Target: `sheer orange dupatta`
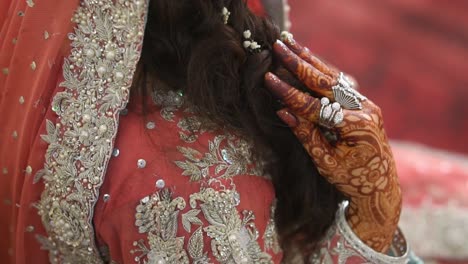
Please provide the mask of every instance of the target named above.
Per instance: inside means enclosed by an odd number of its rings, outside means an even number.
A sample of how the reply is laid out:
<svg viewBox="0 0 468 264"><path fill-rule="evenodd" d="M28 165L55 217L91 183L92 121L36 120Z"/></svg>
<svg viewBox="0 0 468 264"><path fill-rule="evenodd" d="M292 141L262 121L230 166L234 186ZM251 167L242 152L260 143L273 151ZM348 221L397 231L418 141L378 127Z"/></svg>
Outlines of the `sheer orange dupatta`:
<svg viewBox="0 0 468 264"><path fill-rule="evenodd" d="M73 25L71 19L74 11L78 6L79 0L56 1L50 0L0 1L0 177L0 259L5 263L33 263L41 263L48 259L47 251L41 250L34 233L44 233L41 221L33 204L39 199L43 183L33 184L34 174L43 167L46 143L41 141L40 134L45 134L45 119L55 120L56 116L51 113L50 102L58 89L58 84L61 80L63 57L70 51L67 33L72 32Z"/></svg>

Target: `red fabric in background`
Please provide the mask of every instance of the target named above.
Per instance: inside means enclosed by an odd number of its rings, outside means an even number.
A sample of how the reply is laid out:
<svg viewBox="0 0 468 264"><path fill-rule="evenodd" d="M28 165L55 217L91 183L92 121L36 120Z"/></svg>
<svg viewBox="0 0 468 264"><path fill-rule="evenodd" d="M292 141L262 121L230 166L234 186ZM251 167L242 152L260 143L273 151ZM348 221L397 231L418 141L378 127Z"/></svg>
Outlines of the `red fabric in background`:
<svg viewBox="0 0 468 264"><path fill-rule="evenodd" d="M261 1L262 0L249 0L247 1L248 7L249 7L251 11L257 15L264 16L265 14L265 10Z"/></svg>
<svg viewBox="0 0 468 264"><path fill-rule="evenodd" d="M291 7L292 31L297 39L303 42L319 55L357 78L365 94L383 109L387 130L390 138L415 141L439 148L442 148L467 154L468 150L468 63L468 2L461 0L440 1L430 0L365 0L343 1L315 0L289 0Z"/></svg>

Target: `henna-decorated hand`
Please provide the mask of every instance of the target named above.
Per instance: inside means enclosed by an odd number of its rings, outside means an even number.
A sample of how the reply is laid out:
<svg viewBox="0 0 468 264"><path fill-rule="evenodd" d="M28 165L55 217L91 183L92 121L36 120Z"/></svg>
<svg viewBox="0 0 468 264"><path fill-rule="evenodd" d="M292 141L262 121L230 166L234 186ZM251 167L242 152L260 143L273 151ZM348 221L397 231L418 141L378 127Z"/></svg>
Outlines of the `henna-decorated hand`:
<svg viewBox="0 0 468 264"><path fill-rule="evenodd" d="M278 112L279 117L288 124L314 161L321 175L338 188L342 192L350 198L350 204L347 214L348 221L352 229L361 240L374 249L380 252L386 251L390 245L399 220L401 208L401 194L394 159L383 126L382 116L379 107L369 100L362 101L362 110L349 110L343 109L344 120L329 130L319 126L319 120L321 105L320 98L315 98L311 94L321 97L328 97L333 103L334 99L332 87L338 83L339 72L321 61L311 53L308 49L301 46L290 37L274 44L274 53L287 69L297 77L312 93L302 92L288 84L284 74L280 74L284 81L271 72L265 75L266 86L288 107ZM324 136L324 132L335 135L337 139L331 142Z"/></svg>

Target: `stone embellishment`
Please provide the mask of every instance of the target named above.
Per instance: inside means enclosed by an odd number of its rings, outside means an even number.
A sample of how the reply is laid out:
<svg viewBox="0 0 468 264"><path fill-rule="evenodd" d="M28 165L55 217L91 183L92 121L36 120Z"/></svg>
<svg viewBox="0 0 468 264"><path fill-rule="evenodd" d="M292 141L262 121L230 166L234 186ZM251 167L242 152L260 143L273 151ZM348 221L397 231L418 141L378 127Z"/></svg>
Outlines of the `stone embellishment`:
<svg viewBox="0 0 468 264"><path fill-rule="evenodd" d="M56 124L48 120L46 126L47 134L41 137L49 144L46 154L44 168L36 173L33 182L44 181L44 190L37 204L38 212L48 236L37 235L43 249L49 250L50 263L103 263L96 246L92 218L94 207L99 197L98 191L104 180L105 171L113 150L113 141L115 137L118 123L118 113L126 106L133 75L140 55L147 5L147 1L111 0L96 1L92 0L82 0L81 5L75 13L73 20L76 24L74 32L68 35L72 47L69 57L64 60L63 69L64 82L60 84L66 89L56 94L52 104L52 109L58 116ZM36 65L32 62L31 69L35 69Z"/></svg>
<svg viewBox="0 0 468 264"><path fill-rule="evenodd" d="M139 263L211 263L205 248L204 237L211 238L211 245L209 249L218 263L272 263L271 256L261 250L257 242L259 233L254 224L255 217L251 211L244 210L241 214L236 208L240 202L239 193L234 189L230 190L222 186L221 191L211 188L203 188L198 192L190 195L189 200L190 209L183 213L187 203L182 197L173 198L173 194L168 189L163 189L150 196L144 197L136 208L135 223L140 233L147 233L147 241L141 240L133 242L134 249L130 252L135 255L135 261ZM186 240L184 236L179 236L178 228L180 221L185 231L191 236ZM208 223L205 225L203 219Z"/></svg>

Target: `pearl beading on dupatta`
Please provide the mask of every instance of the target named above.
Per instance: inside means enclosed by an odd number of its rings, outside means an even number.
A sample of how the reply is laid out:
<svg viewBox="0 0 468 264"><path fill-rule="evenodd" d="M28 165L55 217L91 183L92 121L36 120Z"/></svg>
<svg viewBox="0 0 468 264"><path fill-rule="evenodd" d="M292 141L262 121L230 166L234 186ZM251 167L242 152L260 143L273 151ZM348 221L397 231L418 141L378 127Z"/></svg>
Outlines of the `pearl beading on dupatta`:
<svg viewBox="0 0 468 264"><path fill-rule="evenodd" d="M49 251L50 263L102 263L94 241L94 232L92 222L93 210L99 196L99 189L103 182L107 164L113 152L113 141L117 132L119 112L123 110L128 100L129 90L141 49L147 5L147 1L106 0L102 1L84 0L74 15L73 21L77 24L75 32L69 35L72 47L70 56L65 60L63 66L64 82L60 84L67 89L55 96L51 107L58 116L57 124L47 120L47 134L41 137L49 144L44 168L35 175L34 182L43 179L45 188L37 205L38 211L48 236L37 236L43 247ZM36 69L36 62L30 64L32 70ZM44 39L50 35L44 31Z"/></svg>

